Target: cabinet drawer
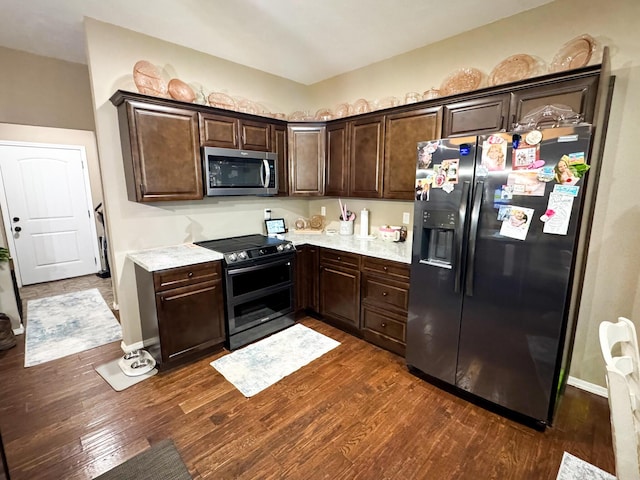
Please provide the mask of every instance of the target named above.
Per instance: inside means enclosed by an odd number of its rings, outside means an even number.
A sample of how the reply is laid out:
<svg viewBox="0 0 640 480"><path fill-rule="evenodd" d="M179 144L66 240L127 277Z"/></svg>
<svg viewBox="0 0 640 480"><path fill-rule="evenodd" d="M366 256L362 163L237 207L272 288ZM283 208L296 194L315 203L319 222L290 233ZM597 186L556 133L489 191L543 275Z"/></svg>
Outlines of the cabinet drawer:
<svg viewBox="0 0 640 480"><path fill-rule="evenodd" d="M393 278L402 281L409 282L410 270L409 265L397 262L386 260L370 257L363 257L363 272L375 273L389 278Z"/></svg>
<svg viewBox="0 0 640 480"><path fill-rule="evenodd" d="M330 264L360 270L360 255L346 252L322 248L320 252L320 264Z"/></svg>
<svg viewBox="0 0 640 480"><path fill-rule="evenodd" d="M405 311L408 309L408 289L404 286L390 283L381 278L365 276L363 280L362 301L366 303L372 302L380 305L384 307L386 306L395 307Z"/></svg>
<svg viewBox="0 0 640 480"><path fill-rule="evenodd" d="M363 322L363 328L379 333L396 340L405 343L405 324L397 319L396 316L392 317L385 313L372 309L368 307L364 307L362 311Z"/></svg>
<svg viewBox="0 0 640 480"><path fill-rule="evenodd" d="M154 272L153 277L155 290L159 291L191 285L197 283L221 279L221 266L220 262L209 262L207 263L197 264Z"/></svg>

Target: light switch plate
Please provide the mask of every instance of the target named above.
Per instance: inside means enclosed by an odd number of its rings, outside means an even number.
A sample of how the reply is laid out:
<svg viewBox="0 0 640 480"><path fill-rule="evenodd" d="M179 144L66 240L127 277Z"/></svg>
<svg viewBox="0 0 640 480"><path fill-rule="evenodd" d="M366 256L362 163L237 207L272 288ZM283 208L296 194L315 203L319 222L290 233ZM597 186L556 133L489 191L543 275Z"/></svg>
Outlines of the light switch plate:
<svg viewBox="0 0 640 480"><path fill-rule="evenodd" d="M327 207L323 206L321 208L321 214L322 216L326 216L326 208Z"/></svg>
<svg viewBox="0 0 640 480"><path fill-rule="evenodd" d="M410 213L408 212L404 212L403 215L402 220L403 224L408 225L410 222Z"/></svg>

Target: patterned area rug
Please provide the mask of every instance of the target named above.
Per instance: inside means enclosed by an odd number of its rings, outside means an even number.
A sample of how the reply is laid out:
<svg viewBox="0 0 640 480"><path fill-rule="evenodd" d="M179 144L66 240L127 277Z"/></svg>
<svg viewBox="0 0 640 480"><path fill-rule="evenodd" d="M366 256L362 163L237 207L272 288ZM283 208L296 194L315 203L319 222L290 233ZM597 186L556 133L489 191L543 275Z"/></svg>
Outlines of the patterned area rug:
<svg viewBox="0 0 640 480"><path fill-rule="evenodd" d="M97 289L91 289L78 292L32 300L27 302L27 318L25 356L25 368L77 353L122 339L121 327Z"/></svg>
<svg viewBox="0 0 640 480"><path fill-rule="evenodd" d="M247 397L253 396L338 346L340 343L301 324L297 324L291 327L264 339L211 362L212 366L217 370L243 394Z"/></svg>
<svg viewBox="0 0 640 480"><path fill-rule="evenodd" d="M556 480L616 480L616 477L599 468L572 455L566 452L564 452L562 460Z"/></svg>

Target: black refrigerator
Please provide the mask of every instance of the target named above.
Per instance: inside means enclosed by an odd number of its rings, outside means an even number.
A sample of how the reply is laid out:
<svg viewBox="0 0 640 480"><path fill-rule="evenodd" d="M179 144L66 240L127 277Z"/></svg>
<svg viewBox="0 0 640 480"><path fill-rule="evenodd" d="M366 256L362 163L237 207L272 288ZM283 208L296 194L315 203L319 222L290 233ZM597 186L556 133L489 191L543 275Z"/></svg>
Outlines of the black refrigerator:
<svg viewBox="0 0 640 480"><path fill-rule="evenodd" d="M427 379L465 397L542 428L551 423L558 391L566 380L573 326L569 313L575 270L585 191L588 179L591 126L582 124L571 126L517 133L498 133L473 137L460 137L418 143L410 294L406 344L406 360L409 367L425 374Z"/></svg>

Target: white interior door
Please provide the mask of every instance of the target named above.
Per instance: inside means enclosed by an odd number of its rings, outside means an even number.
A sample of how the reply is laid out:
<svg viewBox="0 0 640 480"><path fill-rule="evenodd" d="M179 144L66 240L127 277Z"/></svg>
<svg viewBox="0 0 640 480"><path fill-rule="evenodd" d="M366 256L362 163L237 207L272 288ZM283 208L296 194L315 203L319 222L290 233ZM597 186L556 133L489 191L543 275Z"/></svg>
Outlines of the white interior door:
<svg viewBox="0 0 640 480"><path fill-rule="evenodd" d="M84 147L1 142L0 147L0 171L4 193L1 197L5 227L9 244L22 284L26 285L91 274L99 270L99 253Z"/></svg>

